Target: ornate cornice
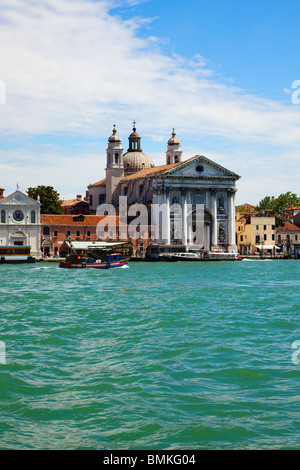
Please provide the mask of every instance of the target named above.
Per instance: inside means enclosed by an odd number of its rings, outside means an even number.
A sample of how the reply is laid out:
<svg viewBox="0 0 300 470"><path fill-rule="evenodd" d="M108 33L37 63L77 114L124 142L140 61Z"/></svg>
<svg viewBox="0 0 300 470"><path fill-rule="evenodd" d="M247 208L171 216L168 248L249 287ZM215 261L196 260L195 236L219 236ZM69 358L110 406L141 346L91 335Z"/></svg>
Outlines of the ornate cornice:
<svg viewBox="0 0 300 470"><path fill-rule="evenodd" d="M230 197L234 196L237 191L237 189L233 188L227 188L227 193L229 197L232 196Z"/></svg>
<svg viewBox="0 0 300 470"><path fill-rule="evenodd" d="M196 162L194 161L204 163L213 168L224 173L224 177L228 177L232 180L233 179L235 180L240 179L239 175L231 171L202 155L198 155L177 166L168 171L162 176L166 176L170 175L170 176L178 171L178 169L183 169L188 167L194 164ZM202 176L202 178L200 175L195 177L198 179L207 178L211 179L215 177L206 177ZM220 179L220 177L217 178ZM187 177L190 178L192 177Z"/></svg>
<svg viewBox="0 0 300 470"><path fill-rule="evenodd" d="M171 175L167 173L164 174L156 175L156 179L164 179L162 180L170 179L175 180L173 179L182 180L192 180L211 181L235 181L240 178L239 177L227 176L203 176L197 175L193 176L173 175Z"/></svg>

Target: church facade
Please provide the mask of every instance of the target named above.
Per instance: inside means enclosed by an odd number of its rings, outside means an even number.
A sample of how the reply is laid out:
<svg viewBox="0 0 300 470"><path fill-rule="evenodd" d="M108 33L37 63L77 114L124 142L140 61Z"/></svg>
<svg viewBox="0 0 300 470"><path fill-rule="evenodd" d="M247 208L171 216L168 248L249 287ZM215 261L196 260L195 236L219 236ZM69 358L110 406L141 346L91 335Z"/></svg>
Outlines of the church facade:
<svg viewBox="0 0 300 470"><path fill-rule="evenodd" d="M19 189L13 193L0 199L0 246L31 246L31 255L34 257L39 257L41 253L41 245L40 240L41 236L40 215L40 202L33 199L19 190Z"/></svg>
<svg viewBox="0 0 300 470"><path fill-rule="evenodd" d="M90 209L95 212L102 203L111 204L119 210L120 197L126 200L128 207L138 204L146 206L151 220L151 224L155 229L155 235L149 230L147 237L150 241L161 244L184 244L187 249L193 247L211 250L236 251L235 228L235 204L236 182L240 176L202 155L198 155L183 161L181 146L174 130L167 144L166 159L163 165L155 166L152 160L141 148L141 138L137 132L134 122L133 132L129 135L129 149L124 153L121 139L117 134L115 126L112 134L108 140L106 172L106 178L88 186L88 190ZM199 237L196 229L197 225L201 224Z"/></svg>

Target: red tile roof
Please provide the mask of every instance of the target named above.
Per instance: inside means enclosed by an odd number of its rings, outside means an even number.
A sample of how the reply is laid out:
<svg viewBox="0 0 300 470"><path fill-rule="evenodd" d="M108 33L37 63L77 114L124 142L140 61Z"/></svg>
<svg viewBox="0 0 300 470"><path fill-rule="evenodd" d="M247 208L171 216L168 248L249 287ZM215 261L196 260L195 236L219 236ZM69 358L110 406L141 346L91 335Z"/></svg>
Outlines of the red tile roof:
<svg viewBox="0 0 300 470"><path fill-rule="evenodd" d="M88 202L81 199L82 200L75 199L71 199L73 200L63 200L61 201L61 205L64 207L68 206L72 206L77 204L79 203L83 203L88 204Z"/></svg>
<svg viewBox="0 0 300 470"><path fill-rule="evenodd" d="M286 231L300 231L300 227L290 222L285 222L283 226L282 227L278 227L277 230Z"/></svg>
<svg viewBox="0 0 300 470"><path fill-rule="evenodd" d="M133 174L127 176L120 182L131 180L143 178L152 175L165 173L165 172L183 164L197 157L195 156L194 156L182 162L175 163L167 165L155 166L151 168L144 169Z"/></svg>
<svg viewBox="0 0 300 470"><path fill-rule="evenodd" d="M95 183L88 185L91 186L105 186L106 184L106 178L103 179Z"/></svg>
<svg viewBox="0 0 300 470"><path fill-rule="evenodd" d="M113 216L108 216L86 215L80 215L82 214L74 215L65 215L45 214L41 214L40 218L41 222L41 225L48 225L67 226L71 225L78 226L97 226L98 223L106 217L107 222L110 222L110 217L112 218L111 223L114 224ZM116 216L115 223L118 224L120 218ZM83 218L82 222L79 220Z"/></svg>

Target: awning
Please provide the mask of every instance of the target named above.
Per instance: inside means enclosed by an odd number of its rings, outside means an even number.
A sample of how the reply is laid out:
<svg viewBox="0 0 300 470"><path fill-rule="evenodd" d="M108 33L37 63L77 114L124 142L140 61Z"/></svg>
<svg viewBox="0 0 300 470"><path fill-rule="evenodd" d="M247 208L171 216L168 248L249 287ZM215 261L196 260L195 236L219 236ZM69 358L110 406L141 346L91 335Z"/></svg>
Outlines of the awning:
<svg viewBox="0 0 300 470"><path fill-rule="evenodd" d="M275 245L264 245L260 244L262 245L253 245L257 248L261 250L263 249L270 250L277 249L275 250L280 250L280 247L279 247Z"/></svg>
<svg viewBox="0 0 300 470"><path fill-rule="evenodd" d="M104 241L74 241L66 240L65 243L70 247L76 250L97 249L109 249L113 247L116 247L130 244L130 241L117 241L113 242L113 241L108 242Z"/></svg>

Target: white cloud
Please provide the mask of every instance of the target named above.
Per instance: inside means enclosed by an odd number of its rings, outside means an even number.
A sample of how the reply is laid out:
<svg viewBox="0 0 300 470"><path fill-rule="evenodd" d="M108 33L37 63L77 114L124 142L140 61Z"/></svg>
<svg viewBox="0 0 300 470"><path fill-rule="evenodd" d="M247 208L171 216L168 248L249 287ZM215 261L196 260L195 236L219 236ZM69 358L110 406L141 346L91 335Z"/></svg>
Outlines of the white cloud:
<svg viewBox="0 0 300 470"><path fill-rule="evenodd" d="M159 49L161 39L152 37L141 39L138 32L150 19L136 18L126 21L113 13L112 7L118 4L133 5L143 1L135 0L117 2L82 0L1 0L0 27L1 80L6 89L6 104L0 107L0 127L2 135L48 135L65 134L89 137L107 138L113 124L127 136L130 123L135 118L153 140L170 133L174 125L183 138L194 142L190 147L195 149L203 137L210 136L244 145L256 144L286 147L289 151L282 159L287 163L300 145L299 121L300 107L252 96L214 73L200 54L192 58L186 58L171 54L167 55ZM70 163L71 155L65 154L57 163L58 173L63 174L63 164ZM39 157L46 169L49 161L49 155L45 152ZM2 154L7 164L13 157L13 150ZM27 150L32 156L36 156L36 149ZM247 153L239 152L240 158L247 158ZM81 168L79 158L75 169ZM81 173L78 181L87 175ZM106 164L103 155L102 168ZM8 173L2 173L4 177L9 178Z"/></svg>

